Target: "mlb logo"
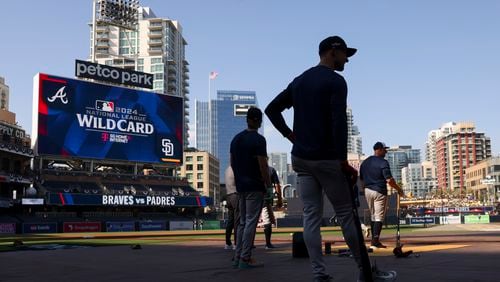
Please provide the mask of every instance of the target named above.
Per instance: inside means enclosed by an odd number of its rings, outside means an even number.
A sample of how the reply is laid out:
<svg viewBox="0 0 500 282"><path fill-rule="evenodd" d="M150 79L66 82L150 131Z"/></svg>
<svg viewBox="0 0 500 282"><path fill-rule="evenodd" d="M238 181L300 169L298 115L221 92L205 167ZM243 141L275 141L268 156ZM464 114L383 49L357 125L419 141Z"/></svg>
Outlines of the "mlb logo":
<svg viewBox="0 0 500 282"><path fill-rule="evenodd" d="M96 110L98 110L108 112L114 112L114 102L110 101L96 100L96 104L95 106Z"/></svg>

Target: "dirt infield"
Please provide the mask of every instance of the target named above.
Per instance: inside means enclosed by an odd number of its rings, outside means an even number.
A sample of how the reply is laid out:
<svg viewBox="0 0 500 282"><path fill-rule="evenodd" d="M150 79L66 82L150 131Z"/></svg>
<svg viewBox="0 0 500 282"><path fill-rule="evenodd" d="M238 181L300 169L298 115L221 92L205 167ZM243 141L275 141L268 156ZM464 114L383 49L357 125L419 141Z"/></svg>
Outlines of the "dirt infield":
<svg viewBox="0 0 500 282"><path fill-rule="evenodd" d="M207 231L201 237L199 231L185 233L161 235L154 232L150 236L127 234L113 234L116 238L96 238L100 240L107 240L111 244L118 239L125 245L41 251L0 252L1 281L192 281L276 281L280 279L287 281L312 281L310 265L307 259L294 259L291 255L291 240L284 234L276 237L275 243L280 248L270 251L263 248L263 236L259 234L256 239L257 248L253 256L266 265L262 268L247 270L232 269L230 263L232 252L223 249L224 243L222 235ZM396 259L390 252L394 244L394 235L383 232L383 241L389 245L390 250L377 251L369 256L382 268L398 270L398 281L497 281L500 274L500 225L491 224L482 226L476 225L472 228L453 227L436 227L404 234L402 239L406 244L404 248L416 251L420 255L404 259ZM336 281L356 281L356 268L351 258L334 255L325 255L327 264ZM337 235L327 235L327 240L334 239L333 249L344 248L341 237ZM130 245L139 241L142 249L132 249ZM92 234L77 234L81 238Z"/></svg>

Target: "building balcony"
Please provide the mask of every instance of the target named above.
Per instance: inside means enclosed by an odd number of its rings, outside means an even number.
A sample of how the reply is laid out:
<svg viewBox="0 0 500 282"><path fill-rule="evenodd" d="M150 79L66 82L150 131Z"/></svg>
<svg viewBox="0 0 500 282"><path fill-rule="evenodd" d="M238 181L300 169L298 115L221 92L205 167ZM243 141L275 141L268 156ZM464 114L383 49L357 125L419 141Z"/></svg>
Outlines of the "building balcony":
<svg viewBox="0 0 500 282"><path fill-rule="evenodd" d="M162 48L155 47L157 48L148 48L148 53L151 54L160 54L164 51L163 50Z"/></svg>
<svg viewBox="0 0 500 282"><path fill-rule="evenodd" d="M109 47L109 43L108 41L104 41L98 40L96 44L96 46L100 48L104 47L108 48L106 47Z"/></svg>
<svg viewBox="0 0 500 282"><path fill-rule="evenodd" d="M160 39L155 39L151 40L148 40L149 47L150 46L161 46L163 45L163 41Z"/></svg>
<svg viewBox="0 0 500 282"><path fill-rule="evenodd" d="M172 59L168 59L167 61L168 65L177 65L176 61Z"/></svg>
<svg viewBox="0 0 500 282"><path fill-rule="evenodd" d="M161 31L150 31L152 32L148 32L148 37L151 38L159 38L163 37L163 32Z"/></svg>
<svg viewBox="0 0 500 282"><path fill-rule="evenodd" d="M109 32L109 30L110 30L108 25L96 25L96 31L99 32Z"/></svg>
<svg viewBox="0 0 500 282"><path fill-rule="evenodd" d="M182 76L183 76L184 79L189 79L190 77L188 73L186 72L184 72Z"/></svg>
<svg viewBox="0 0 500 282"><path fill-rule="evenodd" d="M186 80L184 81L183 82L183 86L186 87L190 85L188 81Z"/></svg>
<svg viewBox="0 0 500 282"><path fill-rule="evenodd" d="M173 65L169 64L167 70L168 68L168 71L173 73L177 73L177 68Z"/></svg>
<svg viewBox="0 0 500 282"><path fill-rule="evenodd" d="M163 23L160 19L160 21L150 21L149 26L149 30L162 30L163 28Z"/></svg>
<svg viewBox="0 0 500 282"><path fill-rule="evenodd" d="M98 42L99 41L108 41L110 38L108 33L104 33L100 34L97 34L96 38Z"/></svg>

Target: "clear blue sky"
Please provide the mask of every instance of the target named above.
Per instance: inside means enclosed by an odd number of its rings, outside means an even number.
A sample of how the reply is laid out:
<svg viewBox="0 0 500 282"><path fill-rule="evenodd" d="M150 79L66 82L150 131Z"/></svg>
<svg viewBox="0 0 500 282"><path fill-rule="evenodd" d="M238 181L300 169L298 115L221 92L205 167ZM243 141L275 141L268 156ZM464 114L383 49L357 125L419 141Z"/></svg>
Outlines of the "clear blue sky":
<svg viewBox="0 0 500 282"><path fill-rule="evenodd" d="M352 46L358 48L358 53L351 59L343 73L349 85L349 105L353 110L355 122L362 133L365 154L371 154L371 145L379 139L390 145L411 145L424 151L424 145L428 132L449 121L474 121L478 131L484 132L492 139L492 152L496 155L500 153L500 110L500 1L430 1L356 1L214 0L210 1L192 0L173 1L155 0L141 0L141 6L150 6L158 16L180 21L187 43L186 58L190 63L190 75L191 121L194 121L194 99L206 100L208 95L208 75L211 70L221 73L213 84L213 89L256 91L260 105L263 109L294 77L318 62L317 47L320 40L330 35L340 35ZM19 124L31 133L32 77L38 72L69 77L74 76L74 59L87 59L89 52L89 23L91 19L91 0L64 1L50 0L32 1L2 1L0 13L0 76L4 76L11 92L10 110L17 113ZM289 152L291 146L272 127L266 119L264 129L270 152Z"/></svg>

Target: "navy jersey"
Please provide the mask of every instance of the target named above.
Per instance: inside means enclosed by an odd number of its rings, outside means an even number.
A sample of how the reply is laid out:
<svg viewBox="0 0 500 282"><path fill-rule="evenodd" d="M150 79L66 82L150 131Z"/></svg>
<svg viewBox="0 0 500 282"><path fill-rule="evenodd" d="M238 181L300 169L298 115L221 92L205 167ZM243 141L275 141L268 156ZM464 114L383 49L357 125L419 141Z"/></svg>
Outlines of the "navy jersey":
<svg viewBox="0 0 500 282"><path fill-rule="evenodd" d="M272 123L283 136L288 137L292 131L286 123L282 115L283 110L293 107L294 111L293 128L295 139L292 150L292 155L307 160L347 160L347 154L347 85L343 77L327 66L319 65L307 70L291 82L286 89L279 94L266 108L265 112Z"/></svg>
<svg viewBox="0 0 500 282"><path fill-rule="evenodd" d="M364 183L364 187L378 192L382 194L387 195L387 179L393 178L392 177L388 161L381 157L374 156L370 156L361 164L360 171L360 178Z"/></svg>
<svg viewBox="0 0 500 282"><path fill-rule="evenodd" d="M256 131L244 130L235 136L232 141L230 147L230 151L232 159L231 164L234 174L237 192L254 192L259 191L264 192L266 191L265 182L262 177L258 160L258 156L266 157L267 155L265 138Z"/></svg>

